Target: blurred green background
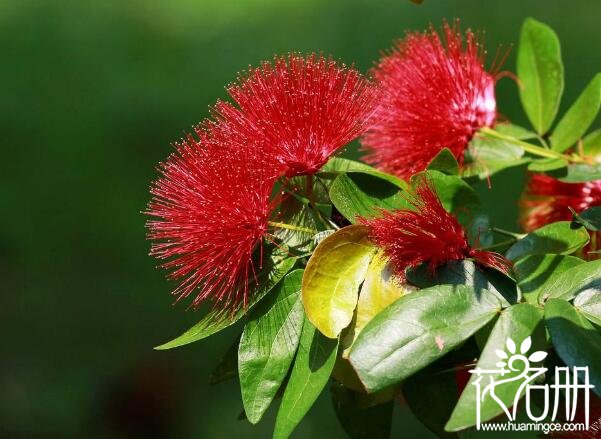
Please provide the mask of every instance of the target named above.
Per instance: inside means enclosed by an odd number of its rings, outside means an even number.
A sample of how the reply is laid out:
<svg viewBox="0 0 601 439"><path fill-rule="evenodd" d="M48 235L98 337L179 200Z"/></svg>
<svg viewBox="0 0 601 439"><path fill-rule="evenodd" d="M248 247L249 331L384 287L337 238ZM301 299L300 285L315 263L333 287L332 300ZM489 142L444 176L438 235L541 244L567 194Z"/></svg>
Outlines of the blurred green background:
<svg viewBox="0 0 601 439"><path fill-rule="evenodd" d="M172 307L171 287L148 254L143 215L150 181L156 177L155 165L172 151L170 144L208 114L207 106L225 95L223 88L242 68L286 51L323 51L367 71L380 52L407 29L422 29L430 22L439 25L442 18L460 17L463 25L485 30L489 52L516 42L523 17L532 16L550 24L558 33L562 42L567 81L563 109L601 67L601 1L489 0L427 0L420 7L406 0L306 0L54 1L0 1L2 64L0 71L2 159L0 175L0 263L2 350L0 361L0 437L144 437L265 438L271 434L275 409L256 428L236 419L242 408L236 381L209 387L207 376L240 328L233 328L207 340L174 351L155 352L152 347L178 334L201 317L180 305ZM479 186L497 226L516 229L516 206L524 171L518 168L495 177L491 191L483 184ZM297 431L297 438L343 438L326 392ZM513 81L503 78L498 87L499 108L505 116L518 123L525 123ZM404 408L395 408L393 437L432 437ZM515 49L504 67L514 71Z"/></svg>

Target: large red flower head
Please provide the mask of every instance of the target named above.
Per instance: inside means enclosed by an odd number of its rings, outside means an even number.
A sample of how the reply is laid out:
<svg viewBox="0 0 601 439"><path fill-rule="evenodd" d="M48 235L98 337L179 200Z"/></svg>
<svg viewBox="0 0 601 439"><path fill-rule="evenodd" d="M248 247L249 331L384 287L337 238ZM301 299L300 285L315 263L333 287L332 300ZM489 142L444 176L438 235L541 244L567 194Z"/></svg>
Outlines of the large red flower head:
<svg viewBox="0 0 601 439"><path fill-rule="evenodd" d="M264 62L260 66L240 75L238 82L227 89L237 106L220 101L215 108L216 117L230 121L254 147L261 150L286 176L307 175L317 172L333 153L363 133L374 110L376 99L376 88L356 70L337 63L331 59L313 54L305 57L294 53L284 57L277 57L271 62Z"/></svg>
<svg viewBox="0 0 601 439"><path fill-rule="evenodd" d="M457 25L453 26L444 23L442 39L433 27L425 33L410 33L403 39L396 42L392 50L381 59L373 72L382 94L373 124L363 138L363 144L367 154L363 159L386 171L405 178L425 169L431 160L447 146L461 164L468 143L479 128L492 126L496 120L495 78L483 68L483 52L475 35L469 29L463 38Z"/></svg>
<svg viewBox="0 0 601 439"><path fill-rule="evenodd" d="M552 222L572 220L572 214L569 208L574 209L578 214L589 207L601 206L601 180L582 183L565 183L544 174L532 174L520 201L521 215L520 223L523 229L528 232L532 231Z"/></svg>
<svg viewBox="0 0 601 439"><path fill-rule="evenodd" d="M384 249L385 255L389 257L397 275L403 277L406 269L427 263L430 271L434 272L436 268L450 261L471 258L482 265L494 268L507 273L511 264L502 256L497 253L473 249L469 245L465 231L454 216L446 211L428 180L424 178L418 184L413 195L408 200L413 210L382 211L382 216L371 219L360 219L361 223L371 228L370 237L375 244Z"/></svg>
<svg viewBox="0 0 601 439"><path fill-rule="evenodd" d="M207 124L196 129L197 138L189 136L176 146L176 151L158 168L162 175L151 187L152 198L147 214L155 218L148 222L149 238L155 241L152 245L151 254L165 261L163 267L173 270L168 277L182 282L173 293L180 299L196 292L193 307L206 299L220 303L220 308L232 308L248 302L249 282L254 282L255 273L261 262L252 257L255 252L262 253L262 240L265 234L272 207L270 198L275 178L271 173L266 173L264 164L257 158L252 149L243 147L227 125Z"/></svg>

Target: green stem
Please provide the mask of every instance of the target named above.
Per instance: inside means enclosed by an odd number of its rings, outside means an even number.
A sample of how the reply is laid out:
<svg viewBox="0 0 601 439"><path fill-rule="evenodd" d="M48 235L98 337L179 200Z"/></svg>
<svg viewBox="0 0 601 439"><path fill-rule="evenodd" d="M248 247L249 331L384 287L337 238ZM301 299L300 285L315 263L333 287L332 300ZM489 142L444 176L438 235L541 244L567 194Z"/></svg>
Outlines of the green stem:
<svg viewBox="0 0 601 439"><path fill-rule="evenodd" d="M556 159L562 159L571 162L581 163L585 161L581 157L573 156L569 156L556 151L532 144L498 132L488 127L480 128L480 133L481 133L489 137L507 141L513 143L522 147L525 151L537 156L542 157Z"/></svg>
<svg viewBox="0 0 601 439"><path fill-rule="evenodd" d="M490 229L494 232L507 236L514 238L516 240L522 239L527 234L520 234L504 230L505 229L495 228L497 227L493 227Z"/></svg>
<svg viewBox="0 0 601 439"><path fill-rule="evenodd" d="M497 248L502 247L506 245L513 244L517 239L518 238L512 237L512 239L506 240L489 246L480 248L477 250L491 250Z"/></svg>
<svg viewBox="0 0 601 439"><path fill-rule="evenodd" d="M284 223L271 221L268 221L268 225L279 228L291 230L308 233L314 234L318 232L315 230L303 227L297 226L292 225Z"/></svg>

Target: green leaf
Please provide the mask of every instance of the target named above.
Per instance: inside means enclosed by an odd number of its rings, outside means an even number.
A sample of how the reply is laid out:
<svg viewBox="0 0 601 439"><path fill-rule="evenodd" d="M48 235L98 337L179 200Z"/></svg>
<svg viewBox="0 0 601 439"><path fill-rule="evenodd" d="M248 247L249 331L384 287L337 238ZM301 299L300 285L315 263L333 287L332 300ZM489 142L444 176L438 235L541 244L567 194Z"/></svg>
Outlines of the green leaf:
<svg viewBox="0 0 601 439"><path fill-rule="evenodd" d="M587 86L556 126L550 139L552 148L557 151L562 152L575 144L586 132L598 114L601 104L601 74L597 74Z"/></svg>
<svg viewBox="0 0 601 439"><path fill-rule="evenodd" d="M415 175L411 180L413 184L425 176L432 182L439 198L446 210L454 214L458 220L468 232L468 238L472 244L478 243L483 246L492 244L492 236L489 230L488 216L483 210L478 196L474 189L461 178L457 176L447 175L437 171L427 171Z"/></svg>
<svg viewBox="0 0 601 439"><path fill-rule="evenodd" d="M379 215L378 208L382 208L387 210L407 208L408 204L406 199L403 197L401 189L397 186L384 179L369 174L359 173L349 173L338 176L334 181L330 190L330 197L332 202L339 212L352 223L357 222L357 216L370 217Z"/></svg>
<svg viewBox="0 0 601 439"><path fill-rule="evenodd" d="M484 179L495 173L507 168L520 165L529 161L531 159L523 159L524 151L520 146L508 141L482 136L476 135L470 142L464 156L464 162L461 171L463 178L475 176Z"/></svg>
<svg viewBox="0 0 601 439"><path fill-rule="evenodd" d="M543 172L552 171L565 168L568 164L567 160L563 159L545 158L531 161L528 166L528 170L534 172Z"/></svg>
<svg viewBox="0 0 601 439"><path fill-rule="evenodd" d="M516 242L506 253L506 257L511 260L515 261L526 256L540 254L571 254L583 247L589 242L589 234L583 228L577 229L572 228L570 222L563 221L546 225L528 234L524 237Z"/></svg>
<svg viewBox="0 0 601 439"><path fill-rule="evenodd" d="M352 347L349 358L359 377L367 390L371 392L386 388L399 382L441 357L468 338L495 316L501 308L501 304L495 295L485 290L477 292L471 287L459 285L454 286L442 285L418 291L402 297L386 308L367 324Z"/></svg>
<svg viewBox="0 0 601 439"><path fill-rule="evenodd" d="M543 291L547 291L550 284L554 279L564 272L585 262L581 259L573 256L545 254L528 256L521 259L514 265L513 270L519 287L525 299L533 305L537 305L539 296Z"/></svg>
<svg viewBox="0 0 601 439"><path fill-rule="evenodd" d="M593 158L595 158L597 162L601 162L601 129L597 129L589 134L583 138L583 151L586 156Z"/></svg>
<svg viewBox="0 0 601 439"><path fill-rule="evenodd" d="M441 284L454 285L466 285L472 287L477 293L483 290L487 290L497 296L501 302L502 306L505 307L517 301L517 293L515 285L513 281L503 274L495 270L478 267L472 260L461 260L459 261L452 261L438 268L434 274L430 273L427 265L423 265L407 272L407 278L413 284L421 288L426 288Z"/></svg>
<svg viewBox="0 0 601 439"><path fill-rule="evenodd" d="M601 326L601 291L590 290L586 290L577 295L574 300L574 305L585 317L596 325Z"/></svg>
<svg viewBox="0 0 601 439"><path fill-rule="evenodd" d="M273 293L254 308L243 332L238 351L238 366L242 398L247 419L254 424L260 420L272 401L287 374L297 349L304 317L301 295L302 270L295 270L287 275L278 285Z"/></svg>
<svg viewBox="0 0 601 439"><path fill-rule="evenodd" d="M232 325L242 318L248 311L266 295L293 266L297 259L284 254L278 251L264 256L263 261L263 267L257 274L257 281L254 277L249 280L249 294L250 300L246 307L240 306L235 311L221 310L214 308L202 319L191 328L178 337L162 345L155 347L158 350L163 350L170 349L188 344L208 337Z"/></svg>
<svg viewBox="0 0 601 439"><path fill-rule="evenodd" d="M585 210L579 214L573 213L575 221L583 226L588 230L593 231L601 231L601 206L595 206L597 207L592 207Z"/></svg>
<svg viewBox="0 0 601 439"><path fill-rule="evenodd" d="M428 166L428 170L434 170L450 175L459 175L459 165L455 157L452 153L448 148L443 148L432 160Z"/></svg>
<svg viewBox="0 0 601 439"><path fill-rule="evenodd" d="M597 180L601 179L601 163L593 164L577 163L579 164L571 164L566 168L565 172L557 173L553 173L552 175L560 180L560 181L568 183L580 183Z"/></svg>
<svg viewBox="0 0 601 439"><path fill-rule="evenodd" d="M353 225L341 229L324 239L317 247L309 260L303 277L302 288L302 301L308 318L319 330L323 334L331 338L336 338L345 327L351 322L358 298L358 290L365 277L369 263L375 251L368 238L369 229L365 226L359 225Z"/></svg>
<svg viewBox="0 0 601 439"><path fill-rule="evenodd" d="M499 123L494 126L495 131L504 135L512 137L516 139L522 140L526 140L533 139L537 138L537 134L527 129L517 125L506 122L502 122L504 123Z"/></svg>
<svg viewBox="0 0 601 439"><path fill-rule="evenodd" d="M594 291L601 292L601 259L580 264L574 267L553 278L548 284L545 291L541 291L542 296L539 296L539 300L542 304L548 298L557 298L565 300L570 300L579 294L585 291Z"/></svg>
<svg viewBox="0 0 601 439"><path fill-rule="evenodd" d="M378 404L373 405L373 396L364 394L350 390L338 383L334 382L331 387L332 400L337 417L349 438L354 439L388 439L390 435L393 406L393 401L391 400Z"/></svg>
<svg viewBox="0 0 601 439"><path fill-rule="evenodd" d="M564 71L561 56L560 44L556 34L550 27L531 18L527 18L522 27L517 57L517 72L521 85L519 89L520 98L525 111L532 125L538 134L545 134L551 126L558 110L564 86Z"/></svg>
<svg viewBox="0 0 601 439"><path fill-rule="evenodd" d="M370 175L389 182L402 189L407 188L407 184L402 180L397 177L380 171L364 163L340 157L333 157L322 168L318 174L318 176L333 177L346 173L358 173Z"/></svg>
<svg viewBox="0 0 601 439"><path fill-rule="evenodd" d="M588 367L590 383L595 386L593 390L597 395L601 396L601 335L585 317L567 301L559 299L550 299L545 306L545 320L555 351L565 364L570 367ZM579 382L584 383L583 373L579 372Z"/></svg>
<svg viewBox="0 0 601 439"><path fill-rule="evenodd" d="M238 375L238 364L237 364L238 348L240 340L240 336L238 336L225 353L214 370L210 373L209 380L209 385L215 385L220 383L237 377Z"/></svg>
<svg viewBox="0 0 601 439"><path fill-rule="evenodd" d="M277 415L273 439L283 439L289 437L292 432L312 406L329 380L330 374L335 363L338 344L338 340L326 338L313 326L309 320L305 319L302 331L298 350L290 377L282 399L282 402Z"/></svg>
<svg viewBox="0 0 601 439"><path fill-rule="evenodd" d="M497 363L504 360L497 355L497 351L504 351L510 358L513 354L506 349L509 338L517 344L516 354L523 354L527 357L535 352L545 350L545 332L542 323L543 312L530 304L522 303L513 306L504 310L494 327L477 364L476 369L487 370L499 370ZM459 400L445 428L448 431L459 431L477 424L476 412L478 403L477 386L473 384L480 378L474 373L470 379ZM488 375L497 382L494 392L507 408L511 408L514 404L514 399L520 386L524 383L524 379L510 381L524 371L524 363L517 357L514 365L515 371L510 367L504 368L511 373L486 374L482 388L489 382ZM487 421L504 412L502 407L488 394L480 404L481 412L481 422ZM522 352L522 347L526 348L528 344L523 342L529 337L532 343L531 348Z"/></svg>
<svg viewBox="0 0 601 439"><path fill-rule="evenodd" d="M458 438L457 434L449 433L444 430L444 425L449 418L457 401L457 393L456 372L452 367L441 370L433 367L429 367L409 377L403 384L403 395L411 411L423 424L440 438Z"/></svg>

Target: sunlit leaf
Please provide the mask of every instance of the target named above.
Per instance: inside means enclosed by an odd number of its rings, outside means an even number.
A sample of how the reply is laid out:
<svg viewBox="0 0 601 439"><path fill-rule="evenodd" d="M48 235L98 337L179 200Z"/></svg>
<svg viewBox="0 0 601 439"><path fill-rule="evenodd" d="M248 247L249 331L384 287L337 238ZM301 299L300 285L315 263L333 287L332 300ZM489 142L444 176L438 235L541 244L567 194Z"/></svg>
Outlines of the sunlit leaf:
<svg viewBox="0 0 601 439"><path fill-rule="evenodd" d="M335 338L350 323L357 303L359 286L364 279L371 259L375 251L368 239L368 228L360 225L356 225L343 228L323 240L315 250L308 263L303 277L302 292L302 299L307 317L326 337Z"/></svg>

